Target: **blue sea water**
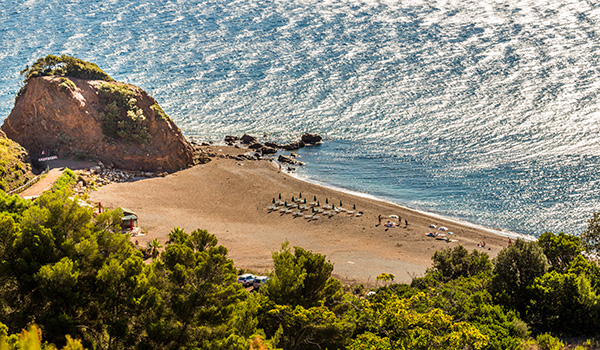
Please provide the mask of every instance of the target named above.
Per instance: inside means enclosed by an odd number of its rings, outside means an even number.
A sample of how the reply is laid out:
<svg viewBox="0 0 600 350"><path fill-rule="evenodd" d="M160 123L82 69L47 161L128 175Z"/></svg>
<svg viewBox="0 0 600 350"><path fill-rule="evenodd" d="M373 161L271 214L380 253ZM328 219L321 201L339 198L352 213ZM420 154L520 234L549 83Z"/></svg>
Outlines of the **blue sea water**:
<svg viewBox="0 0 600 350"><path fill-rule="evenodd" d="M69 54L99 64L112 78L138 85L154 96L187 136L220 141L227 134L251 133L277 140L291 140L308 131L325 135L325 144L300 151L307 166L297 171L303 176L343 188L370 194L413 207L505 230L537 235L547 230L579 234L594 211L599 211L600 119L598 96L600 89L600 7L593 2L580 0L513 1L325 0L206 0L103 0L5 0L0 3L0 116L8 116L22 79L18 72L37 58L50 54Z"/></svg>

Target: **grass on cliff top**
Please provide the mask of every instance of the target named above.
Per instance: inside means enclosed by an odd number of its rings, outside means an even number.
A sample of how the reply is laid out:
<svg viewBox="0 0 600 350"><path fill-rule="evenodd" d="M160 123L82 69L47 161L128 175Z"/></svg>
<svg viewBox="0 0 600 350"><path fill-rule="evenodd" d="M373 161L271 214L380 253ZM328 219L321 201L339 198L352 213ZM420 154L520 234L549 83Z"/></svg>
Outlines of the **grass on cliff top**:
<svg viewBox="0 0 600 350"><path fill-rule="evenodd" d="M5 137L0 137L0 190L9 191L17 188L27 183L31 179L33 178L33 174L31 171L31 165L25 162L26 156L27 154L24 148L17 143Z"/></svg>
<svg viewBox="0 0 600 350"><path fill-rule="evenodd" d="M58 75L61 76L67 76L76 78L97 80L114 81L113 79L95 64L67 55L56 56L52 55L47 56L39 59L33 63L31 67L27 66L24 70L20 72L25 77L25 81L33 77Z"/></svg>

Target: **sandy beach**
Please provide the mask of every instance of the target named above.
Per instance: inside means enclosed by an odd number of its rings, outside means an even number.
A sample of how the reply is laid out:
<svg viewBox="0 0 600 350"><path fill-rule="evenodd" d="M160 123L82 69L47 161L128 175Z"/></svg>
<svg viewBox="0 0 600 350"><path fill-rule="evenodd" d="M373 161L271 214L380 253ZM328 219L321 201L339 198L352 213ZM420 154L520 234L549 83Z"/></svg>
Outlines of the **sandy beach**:
<svg viewBox="0 0 600 350"><path fill-rule="evenodd" d="M477 249L487 252L493 258L508 243L508 239L475 226L426 214L390 203L353 195L306 182L279 171L277 164L269 161L244 161L215 157L211 162L174 173L167 176L106 185L91 193L90 200L101 203L105 207L125 207L139 214L139 222L146 235L131 238L144 245L156 237L163 245L173 227L180 227L189 232L195 229L205 229L216 236L221 244L227 247L236 266L261 274L272 267L271 253L279 249L286 240L293 246L298 246L324 254L334 263L334 275L346 284L359 283L375 285L377 276L383 272L395 275L395 281L409 283L414 276L422 276L431 264L431 257L436 250L453 247L461 244L470 250ZM364 212L360 217L341 212L331 217L322 215L316 220L308 220L304 218L269 210L273 199L281 195L283 200L291 202L292 196L298 198L300 193L311 202L315 195L322 206L327 201L337 207L341 200L344 208ZM426 236L428 232L442 232L428 227L433 224L446 227L455 234L448 237L458 242L449 242ZM211 146L217 154L240 154L248 150L222 146ZM398 222L389 215L396 215L403 219L399 227L389 228L384 225L387 221ZM483 240L486 244L485 248L476 247ZM378 225L378 215L382 215L382 224Z"/></svg>

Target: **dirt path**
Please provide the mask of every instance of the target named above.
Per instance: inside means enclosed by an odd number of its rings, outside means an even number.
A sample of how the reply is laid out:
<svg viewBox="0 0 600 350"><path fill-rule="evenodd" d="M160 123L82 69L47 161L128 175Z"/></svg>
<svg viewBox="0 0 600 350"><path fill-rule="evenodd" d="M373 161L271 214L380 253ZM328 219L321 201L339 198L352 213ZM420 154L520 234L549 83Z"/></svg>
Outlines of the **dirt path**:
<svg viewBox="0 0 600 350"><path fill-rule="evenodd" d="M46 163L50 169L48 173L39 181L19 194L19 196L23 198L34 197L41 195L45 191L49 190L57 179L63 172L66 167L72 170L77 170L87 168L96 164L93 163L69 160L54 160Z"/></svg>
<svg viewBox="0 0 600 350"><path fill-rule="evenodd" d="M39 181L19 194L20 198L25 198L36 197L40 195L45 191L50 189L56 180L63 172L64 168L56 168L52 169Z"/></svg>

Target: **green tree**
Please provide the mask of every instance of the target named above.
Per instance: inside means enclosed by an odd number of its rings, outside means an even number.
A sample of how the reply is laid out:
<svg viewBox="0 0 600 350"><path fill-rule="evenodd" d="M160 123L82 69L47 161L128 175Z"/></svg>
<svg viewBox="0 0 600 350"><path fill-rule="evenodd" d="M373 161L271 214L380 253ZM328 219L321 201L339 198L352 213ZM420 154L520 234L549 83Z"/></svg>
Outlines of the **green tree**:
<svg viewBox="0 0 600 350"><path fill-rule="evenodd" d="M532 295L529 288L536 278L544 275L548 270L549 265L541 247L535 242L527 242L522 240L518 240L500 252L494 261L493 277L491 287L492 295L494 295L496 301L505 306L515 309L524 315Z"/></svg>
<svg viewBox="0 0 600 350"><path fill-rule="evenodd" d="M586 230L580 235L581 241L586 251L596 254L600 253L600 213L594 212L592 218L588 219L588 226Z"/></svg>
<svg viewBox="0 0 600 350"><path fill-rule="evenodd" d="M470 253L464 247L460 245L456 247L436 251L433 256L433 267L427 272L437 274L442 281L446 281L460 277L467 277L474 276L481 273L489 274L492 269L492 265L487 254L474 250Z"/></svg>
<svg viewBox="0 0 600 350"><path fill-rule="evenodd" d="M583 250L581 242L578 237L566 234L562 232L557 235L551 232L547 231L540 236L537 242L542 248L553 270L565 272L569 265Z"/></svg>
<svg viewBox="0 0 600 350"><path fill-rule="evenodd" d="M352 350L375 349L482 349L488 344L489 338L481 333L477 328L465 322L454 322L452 317L438 308L430 307L422 311L418 311L422 306L415 307L415 305L427 304L429 298L423 293L419 293L409 298L401 298L394 294L390 294L374 302L364 300L361 312L363 316L362 320L366 323L364 332L354 339L347 348Z"/></svg>
<svg viewBox="0 0 600 350"><path fill-rule="evenodd" d="M233 316L233 309L247 297L247 293L236 280L236 271L231 260L227 258L227 249L222 246L216 246L217 241L215 237L202 230L196 230L190 236L177 227L169 235L169 240L159 262L153 265L153 279L164 285L161 298L166 304L163 314L151 322L146 329L148 336L148 343L171 348L199 348L208 349L235 348L239 346L240 334L231 334L232 330L227 327Z"/></svg>
<svg viewBox="0 0 600 350"><path fill-rule="evenodd" d="M324 301L327 306L335 304L341 297L342 290L340 281L330 276L333 270L333 264L326 260L326 256L295 246L293 254L287 241L282 246L281 251L273 253L274 271L273 275L262 292L273 302L280 305L298 305L308 308L317 306Z"/></svg>
<svg viewBox="0 0 600 350"><path fill-rule="evenodd" d="M162 246L158 239L154 238L151 242L148 242L148 248L150 248L151 252L152 259L156 259L158 257L159 253L159 249L163 247Z"/></svg>

